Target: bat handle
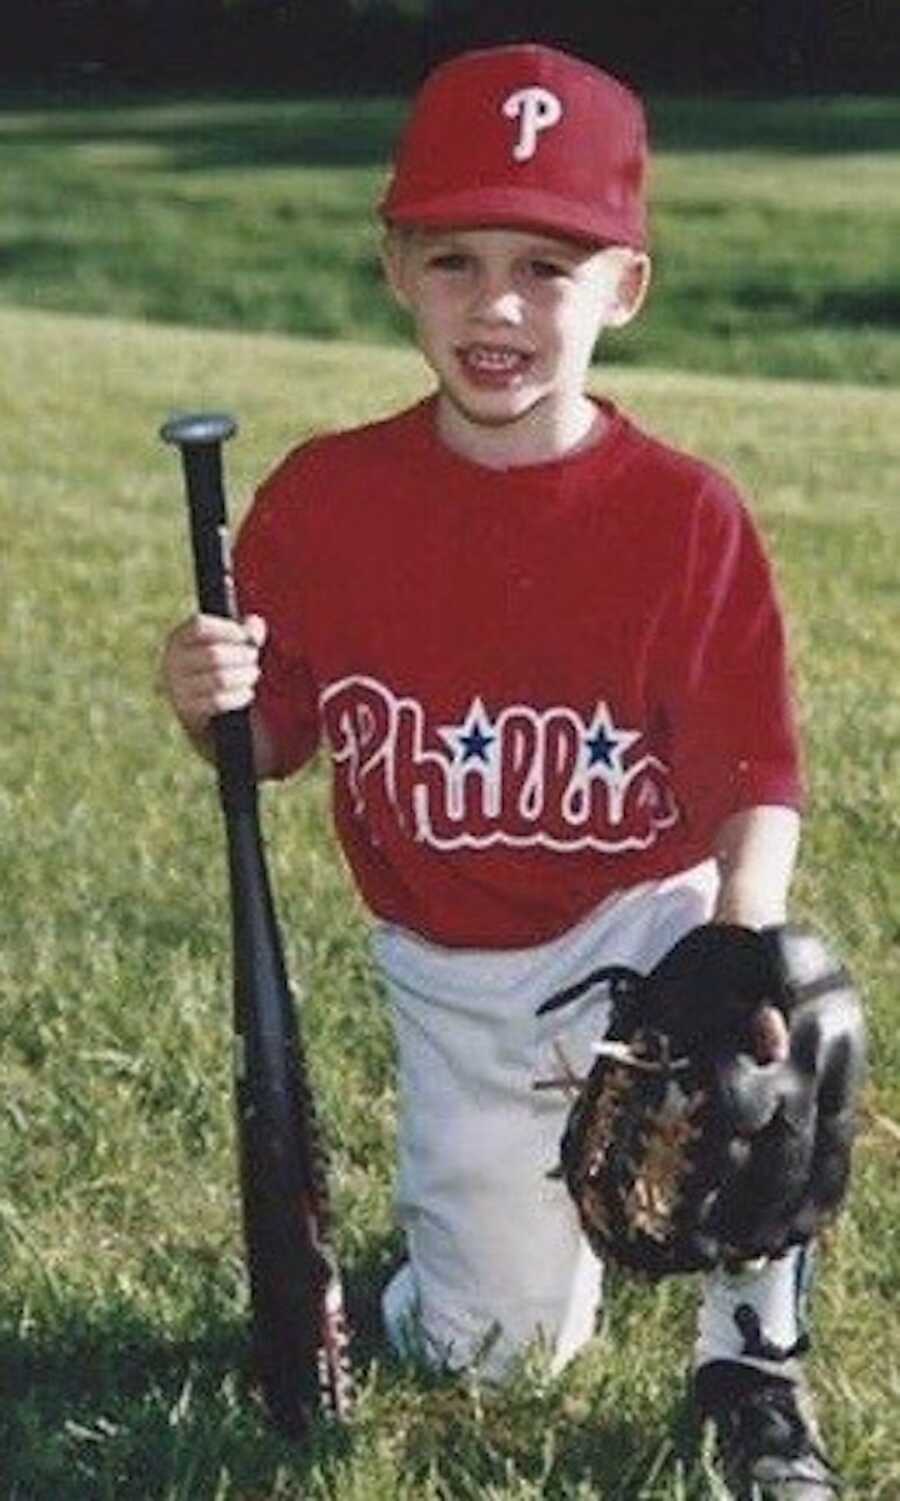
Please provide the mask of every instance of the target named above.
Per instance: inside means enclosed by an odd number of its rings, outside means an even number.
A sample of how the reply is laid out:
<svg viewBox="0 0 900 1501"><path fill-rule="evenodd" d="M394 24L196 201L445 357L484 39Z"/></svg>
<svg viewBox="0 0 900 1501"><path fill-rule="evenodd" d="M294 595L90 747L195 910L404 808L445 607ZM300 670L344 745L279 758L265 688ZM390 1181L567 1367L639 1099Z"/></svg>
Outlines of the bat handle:
<svg viewBox="0 0 900 1501"><path fill-rule="evenodd" d="M227 413L197 413L173 417L162 426L159 437L179 448L183 466L198 603L203 613L234 619L240 618L231 565L231 554L223 476L222 445L237 432L237 422ZM256 800L256 782L249 714L245 708L216 715L213 725L221 799L226 806L253 806Z"/></svg>

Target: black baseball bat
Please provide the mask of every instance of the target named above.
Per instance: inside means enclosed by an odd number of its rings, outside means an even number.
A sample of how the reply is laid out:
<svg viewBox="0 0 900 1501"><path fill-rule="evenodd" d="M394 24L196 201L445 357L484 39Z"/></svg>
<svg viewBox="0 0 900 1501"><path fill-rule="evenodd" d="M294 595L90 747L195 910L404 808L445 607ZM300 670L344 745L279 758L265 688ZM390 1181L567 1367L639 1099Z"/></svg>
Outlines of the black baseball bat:
<svg viewBox="0 0 900 1501"><path fill-rule="evenodd" d="M227 841L232 939L235 1106L244 1236L249 1277L255 1363L265 1404L276 1427L292 1437L301 1437L318 1413L342 1419L349 1415L352 1399L342 1281L332 1246L327 1164L273 899L260 820L249 713L246 709L219 714L213 721L219 790ZM222 444L237 431L235 420L225 414L201 414L173 418L161 428L162 439L181 448L198 603L203 613L237 618L222 470Z"/></svg>

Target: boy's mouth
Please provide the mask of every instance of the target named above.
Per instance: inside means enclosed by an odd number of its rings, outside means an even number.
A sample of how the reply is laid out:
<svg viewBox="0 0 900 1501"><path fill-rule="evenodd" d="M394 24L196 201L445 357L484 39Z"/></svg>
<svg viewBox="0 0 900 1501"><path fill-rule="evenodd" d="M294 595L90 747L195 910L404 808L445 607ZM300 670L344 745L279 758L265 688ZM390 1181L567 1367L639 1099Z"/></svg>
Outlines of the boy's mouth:
<svg viewBox="0 0 900 1501"><path fill-rule="evenodd" d="M529 352L510 346L477 343L459 347L456 353L467 376L478 384L501 385L507 383L523 373L533 361L533 355Z"/></svg>

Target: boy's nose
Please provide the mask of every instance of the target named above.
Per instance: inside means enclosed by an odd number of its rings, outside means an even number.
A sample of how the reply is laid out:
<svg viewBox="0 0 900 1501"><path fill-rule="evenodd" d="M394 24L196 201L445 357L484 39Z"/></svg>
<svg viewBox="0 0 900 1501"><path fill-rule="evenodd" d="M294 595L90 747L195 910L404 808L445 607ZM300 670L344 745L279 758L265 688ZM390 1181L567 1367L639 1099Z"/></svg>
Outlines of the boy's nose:
<svg viewBox="0 0 900 1501"><path fill-rule="evenodd" d="M478 289L475 300L474 309L475 315L486 321L501 323L514 323L520 321L522 309L520 296L506 278L486 278Z"/></svg>

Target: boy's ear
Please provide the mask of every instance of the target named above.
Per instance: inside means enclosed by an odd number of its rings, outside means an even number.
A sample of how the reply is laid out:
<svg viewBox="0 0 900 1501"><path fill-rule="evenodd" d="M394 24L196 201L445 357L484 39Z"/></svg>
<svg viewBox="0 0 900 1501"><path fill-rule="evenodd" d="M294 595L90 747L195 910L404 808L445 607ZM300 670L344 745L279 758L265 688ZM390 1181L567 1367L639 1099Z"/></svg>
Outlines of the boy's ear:
<svg viewBox="0 0 900 1501"><path fill-rule="evenodd" d="M634 319L644 304L650 284L652 270L650 258L645 252L626 251L614 297L606 319L607 327L623 328Z"/></svg>
<svg viewBox="0 0 900 1501"><path fill-rule="evenodd" d="M384 237L381 247L381 261L386 282L393 297L400 306L408 310L410 304L405 285L404 271L406 246L404 241L398 234L389 231Z"/></svg>

